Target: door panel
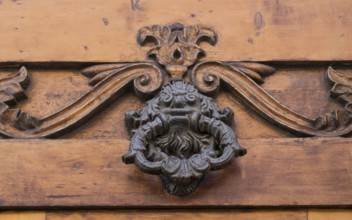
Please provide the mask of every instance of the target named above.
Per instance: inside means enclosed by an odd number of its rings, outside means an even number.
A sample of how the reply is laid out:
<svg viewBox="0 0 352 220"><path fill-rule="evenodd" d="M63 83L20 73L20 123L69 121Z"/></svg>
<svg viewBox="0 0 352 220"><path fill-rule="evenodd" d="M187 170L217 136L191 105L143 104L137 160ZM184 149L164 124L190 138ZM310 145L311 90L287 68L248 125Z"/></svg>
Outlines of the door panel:
<svg viewBox="0 0 352 220"><path fill-rule="evenodd" d="M259 62L274 68L273 73L258 77L264 82L255 81L257 74L247 70L247 77L281 105L314 122L314 126L325 128L335 123L335 128L351 125L351 116L344 120L334 110L345 111L351 108L352 50L352 0L312 0L263 0L237 1L183 0L170 2L161 0L101 1L94 0L74 1L19 0L15 1L0 0L0 79L11 77L24 65L27 69L32 81L18 90L6 90L8 85L0 81L0 89L12 94L10 108L18 108L32 116L43 118L60 111L81 97L88 91L94 90L83 70L88 67L104 64L131 65L143 62L154 65L166 72L165 66L157 64L145 54L151 49L151 42L141 47L137 42L137 33L142 27L152 25L170 25L177 22L187 25L203 25L212 27L217 34L218 41L215 46L204 42L199 45L207 53L196 62L219 61L227 65L238 61ZM232 129L248 153L243 157L237 158L226 168L208 174L195 192L187 197L175 197L164 191L159 176L142 173L136 166L123 164L121 157L129 150L130 139L124 120L126 111L142 109L147 100L137 98L131 82L109 103L89 116L89 120L57 138L24 139L0 137L0 209L39 209L43 211L24 213L0 213L0 218L74 219L157 218L218 218L235 217L241 219L289 219L350 218L352 203L352 147L351 132L339 137L311 137L293 132L273 120L264 117L259 108L251 108L230 85L221 83L219 95L213 99L222 108L229 107L235 114ZM314 210L306 208L337 208L346 210ZM336 71L337 79L329 75L330 66ZM291 116L290 111L285 111L279 117ZM327 125L318 124L320 118L326 119ZM95 209L118 209L100 212ZM7 118L0 118L0 124L5 122ZM53 208L62 209L58 211L46 211ZM4 93L0 93L0 102L4 97ZM4 108L0 104L0 117ZM240 210L249 207L253 210ZM18 94L27 96L26 100Z"/></svg>
<svg viewBox="0 0 352 220"><path fill-rule="evenodd" d="M120 207L197 207L202 206L223 208L227 207L300 206L326 207L347 206L351 204L352 192L350 181L349 170L352 165L351 155L352 149L352 142L343 138L325 138L317 139L313 138L295 139L290 138L262 139L239 139L240 144L247 147L249 154L242 158L236 159L228 168L208 174L195 193L185 198L180 198L170 195L162 189L159 177L142 173L135 166L127 166L122 163L121 158L130 143L126 140L116 139L92 139L78 140L74 139L60 140L1 140L1 148L0 164L3 169L0 174L7 177L0 182L0 187L2 191L2 206L7 207Z"/></svg>
<svg viewBox="0 0 352 220"><path fill-rule="evenodd" d="M159 0L145 1L141 0L123 1L108 0L103 3L98 0L72 1L7 1L3 0L0 9L0 14L2 39L0 43L1 53L0 61L31 61L35 62L56 61L113 62L126 62L146 60L145 55L146 49L140 50L136 42L136 33L143 26L155 24L168 24L176 22L187 24L200 24L212 26L219 34L219 41L216 47L204 45L209 60L239 61L244 60L262 61L281 60L310 60L314 61L321 60L325 61L334 60L351 60L351 20L350 9L352 5L351 1L345 0L300 1L288 0L283 1L269 0L234 1L224 0L219 3L215 3L210 0L194 1L185 0L169 3Z"/></svg>

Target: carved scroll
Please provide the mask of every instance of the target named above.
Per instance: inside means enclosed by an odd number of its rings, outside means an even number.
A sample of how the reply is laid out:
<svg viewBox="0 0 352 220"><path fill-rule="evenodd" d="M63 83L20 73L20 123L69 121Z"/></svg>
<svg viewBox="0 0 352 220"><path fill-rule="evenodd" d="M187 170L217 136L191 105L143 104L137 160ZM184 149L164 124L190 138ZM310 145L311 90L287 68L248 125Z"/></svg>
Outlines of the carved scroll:
<svg viewBox="0 0 352 220"><path fill-rule="evenodd" d="M140 95L144 95L148 96L153 94L160 89L163 79L160 69L154 65L145 63L131 64L125 66L115 65L110 65L94 66L81 71L84 75L91 77L90 84L93 85L92 89L85 94L75 102L54 114L40 119L35 118L19 110L13 115L9 109L3 110L1 116L3 118L0 125L0 133L7 137L22 138L31 138L54 137L58 136L69 130L78 126L98 112L108 104L113 101L122 94L123 90L132 81L134 82L136 93ZM15 81L16 77L9 80ZM36 120L36 124L31 122ZM17 124L22 124L20 128Z"/></svg>
<svg viewBox="0 0 352 220"><path fill-rule="evenodd" d="M168 26L155 25L141 28L136 39L141 46L146 45L151 47L147 55L155 61L151 63L106 64L85 68L81 73L88 78L91 89L76 101L56 113L43 118L36 118L14 107L18 102L27 98L25 91L30 81L30 75L24 66L14 75L0 80L0 133L6 137L27 138L56 137L79 126L119 97L126 89L133 88L137 96L148 100L145 107L138 111L128 111L125 116L125 123L131 138L130 146L127 154L123 156L123 161L128 164L133 163L143 172L161 176L166 191L176 196L184 196L194 192L201 181L209 171L223 168L230 163L233 157L246 155L246 150L239 145L231 126L234 117L231 109L227 108L221 109L210 96L216 97L220 88L225 88L246 106L271 123L300 135L317 136L343 136L352 133L352 75L339 73L330 67L326 72L327 78L332 86L330 95L344 106L343 108L314 119L309 118L294 112L277 101L260 86L265 77L275 72L274 67L252 62L223 62L217 61L197 62L201 57L206 55L199 43L205 41L215 46L217 39L217 34L212 28L199 25L187 26L178 23Z"/></svg>
<svg viewBox="0 0 352 220"><path fill-rule="evenodd" d="M205 62L197 65L192 72L192 78L193 82L200 91L206 94L212 94L219 89L220 80L225 83L231 92L238 97L249 107L264 118L271 122L276 124L280 127L283 127L296 133L312 136L339 136L349 134L352 130L352 125L351 120L352 116L351 111L343 110L315 119L311 119L294 112L281 104L270 95L256 83L252 80L253 74L249 74L236 66L226 64L219 62ZM328 75L330 79L342 80L340 84L334 86L331 94L341 94L344 96L338 99L346 101L352 84L344 78L338 77L337 73L330 67L328 70ZM270 73L270 68L262 65L261 69L258 64L256 79L262 74L266 74ZM324 123L319 121L324 119ZM345 108L350 106L348 103Z"/></svg>

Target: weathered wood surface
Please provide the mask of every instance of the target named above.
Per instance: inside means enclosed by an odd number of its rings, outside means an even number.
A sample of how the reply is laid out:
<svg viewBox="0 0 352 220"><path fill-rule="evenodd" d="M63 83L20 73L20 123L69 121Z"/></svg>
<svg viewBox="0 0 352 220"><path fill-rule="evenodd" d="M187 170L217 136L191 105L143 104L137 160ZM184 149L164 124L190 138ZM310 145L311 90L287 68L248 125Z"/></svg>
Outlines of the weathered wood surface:
<svg viewBox="0 0 352 220"><path fill-rule="evenodd" d="M0 49L0 61L130 61L145 60L145 53L148 49L140 49L136 42L136 34L138 29L146 25L157 24L170 24L178 21L189 24L204 24L214 27L219 34L219 42L217 46L213 47L205 45L209 60L253 60L257 61L268 60L352 60L352 16L350 12L352 5L351 0L304 0L300 1L290 0L262 0L240 1L224 0L215 2L210 0L184 0L165 4L164 0L142 0L120 1L110 0L102 2L98 0L88 0L72 1L68 0L40 1L29 0L25 1L1 0L0 5L0 30L1 34Z"/></svg>
<svg viewBox="0 0 352 220"><path fill-rule="evenodd" d="M302 70L294 67L281 66L277 68L277 72L266 78L262 87L281 103L300 114L313 118L320 116L337 109L342 108L336 101L329 97L328 93L329 89L325 75L326 65L323 64L311 67L303 66ZM29 66L28 69L32 76L32 82L27 91L29 99L19 102L18 106L24 111L38 118L46 116L58 111L76 100L87 91L89 90L88 79L79 73L79 69L75 68L58 70L49 68L44 70ZM100 113L78 129L65 136L65 138L128 138L124 125L123 119L125 111L141 109L144 103L135 96L131 90L126 93ZM235 132L238 137L243 138L260 138L293 137L290 133L284 131L267 122L250 110L246 108L234 97L225 91L222 91L215 101L223 108L229 106L235 113ZM18 70L4 70L0 71L0 76L5 76ZM348 67L342 68L336 68L341 72L350 73L352 70Z"/></svg>
<svg viewBox="0 0 352 220"><path fill-rule="evenodd" d="M139 48L136 42L136 31L142 26L154 24L168 24L178 21L189 24L206 24L214 27L219 34L219 42L216 47L205 45L208 60L253 60L257 61L276 60L352 60L352 18L351 14L352 2L348 0L297 1L291 0L216 1L204 0L195 1L184 0L166 4L160 0L103 1L93 0L68 1L0 0L0 62L14 61L19 62L84 61L118 62L146 60L145 53L149 48ZM211 173L196 194L185 200L168 196L162 189L158 178L143 174L132 166L124 166L121 161L121 155L127 150L128 142L115 140L73 140L34 141L0 140L0 203L3 207L34 206L78 206L93 205L126 207L132 205L143 206L148 203L152 206L243 206L283 206L351 206L351 139L274 139L240 140L243 145L249 149L249 154L235 162L224 171ZM324 68L281 70L266 79L263 87L281 102L298 112L313 117L335 110L339 106L329 99L324 85L323 74ZM88 87L82 76L75 70L39 70L32 75L36 78L29 89L30 101L20 103L21 107L37 116L44 116L59 110L79 97ZM138 109L144 104L129 92L95 118L65 137L85 139L127 138L122 118L125 110ZM222 106L230 106L235 111L236 133L240 138L275 138L292 136L279 130L242 107L240 103L224 91L216 100ZM167 217L194 217L193 210L181 213L139 212L127 211L118 212L32 213L0 213L0 219L73 219L89 217L99 219L103 217L108 219L141 217L159 218L163 214ZM221 210L216 213L196 216L203 218L210 216L216 218L232 217L250 219L291 219L351 219L351 211L312 210L301 212L258 211L240 213Z"/></svg>
<svg viewBox="0 0 352 220"><path fill-rule="evenodd" d="M337 219L342 220L348 220L352 219L352 210L328 210L310 209L312 210L308 210L308 219L311 220L333 220Z"/></svg>
<svg viewBox="0 0 352 220"><path fill-rule="evenodd" d="M335 206L350 207L352 203L352 181L351 177L352 167L352 140L344 138L322 138L294 139L287 138L283 139L239 139L240 144L248 149L248 153L245 157L237 159L230 166L223 170L209 173L196 192L185 199L172 196L163 191L159 178L155 176L144 174L134 166L123 165L120 157L126 152L129 142L125 140L74 140L0 140L0 168L0 200L2 208L29 207L79 207L83 206L96 207L171 207L193 207L204 206L208 207L277 206Z"/></svg>
<svg viewBox="0 0 352 220"><path fill-rule="evenodd" d="M110 211L80 212L47 212L47 220L82 220L86 219L95 220L107 220L124 219L128 220L133 219L178 219L182 220L187 219L225 219L248 220L257 220L261 219L272 220L280 220L284 219L291 220L307 220L307 215L305 211L248 211L226 210L215 210L211 211L207 210L150 210L146 211L142 210L123 210L114 212Z"/></svg>
<svg viewBox="0 0 352 220"><path fill-rule="evenodd" d="M0 212L0 220L47 220L47 213L40 211L30 211L20 212L10 211Z"/></svg>
<svg viewBox="0 0 352 220"><path fill-rule="evenodd" d="M244 210L228 209L206 210L202 210L198 209L194 210L172 210L168 209L158 210L124 210L102 211L93 210L87 211L24 211L22 212L8 211L0 213L0 220L82 220L88 219L92 220L129 219L180 219L223 219L234 218L237 220L280 220L284 219L289 220L333 220L337 219L342 220L350 220L352 217L352 210L342 209L316 209L286 210Z"/></svg>

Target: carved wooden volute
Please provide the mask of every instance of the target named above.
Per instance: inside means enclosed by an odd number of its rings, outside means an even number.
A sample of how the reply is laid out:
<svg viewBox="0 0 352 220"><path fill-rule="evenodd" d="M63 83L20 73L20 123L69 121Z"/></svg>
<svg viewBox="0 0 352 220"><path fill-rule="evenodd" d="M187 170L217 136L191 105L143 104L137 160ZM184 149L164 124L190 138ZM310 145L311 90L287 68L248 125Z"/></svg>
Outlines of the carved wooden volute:
<svg viewBox="0 0 352 220"><path fill-rule="evenodd" d="M18 102L27 98L25 91L30 82L30 75L24 66L15 75L0 80L0 133L6 137L21 138L36 138L57 137L81 125L108 104L113 102L123 89L133 87L136 95L147 101L145 107L140 110L128 111L125 115L125 123L131 139L128 152L122 157L125 164L133 163L143 172L160 176L167 192L177 196L186 196L195 191L197 187L209 171L221 169L228 165L234 157L246 155L247 151L238 142L231 126L234 121L234 113L229 107L221 109L213 100L221 89L226 87L228 91L243 103L246 108L250 109L264 119L277 126L298 135L328 137L349 135L352 130L352 76L344 73L338 73L330 66L326 71L326 76L331 85L330 95L344 105L341 109L316 118L310 118L297 113L284 106L260 86L265 78L276 71L274 67L254 62L246 62L198 61L207 53L198 45L203 40L215 46L218 34L210 27L199 25L189 26L178 23L167 26L156 25L144 27L138 30L138 44L152 47L147 54L154 62L123 63L96 65L84 69L80 72L89 79L90 90L79 99L58 112L42 118L34 117L15 107Z"/></svg>

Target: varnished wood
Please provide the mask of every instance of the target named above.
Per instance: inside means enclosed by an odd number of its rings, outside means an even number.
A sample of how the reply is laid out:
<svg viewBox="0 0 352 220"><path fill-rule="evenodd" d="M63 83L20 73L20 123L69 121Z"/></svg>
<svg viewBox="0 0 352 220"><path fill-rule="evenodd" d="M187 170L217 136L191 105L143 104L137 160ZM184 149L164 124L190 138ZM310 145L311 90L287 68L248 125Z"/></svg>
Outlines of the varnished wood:
<svg viewBox="0 0 352 220"><path fill-rule="evenodd" d="M311 220L333 220L337 219L342 220L348 220L352 219L352 210L323 210L315 209L312 209L308 210L308 219Z"/></svg>
<svg viewBox="0 0 352 220"><path fill-rule="evenodd" d="M32 211L10 211L0 212L0 220L28 220L26 219L35 220L81 220L89 219L93 220L126 219L171 219L169 218L178 219L196 219L200 218L205 219L220 219L229 218L257 220L279 220L283 219L294 220L333 220L337 219L342 220L349 220L352 216L352 210L344 209L302 209L293 211L289 210L236 210L230 209L202 210L198 209L194 210L150 210L125 210L106 211L96 211L98 210L82 211Z"/></svg>
<svg viewBox="0 0 352 220"><path fill-rule="evenodd" d="M352 130L352 111L350 108L350 99L349 95L352 90L352 81L351 83L352 74L337 73L331 66L326 71L326 78L328 78L337 84L344 86L338 90L339 97L336 99L341 100L341 97L345 97L344 102L347 102L344 109L335 111L321 116L316 119L312 119L295 112L283 105L274 98L259 86L251 80L253 74L260 75L250 69L242 70L240 66L225 63L217 61L211 61L209 62L203 62L197 65L192 71L192 81L199 90L206 94L213 93L218 90L221 81L223 86L227 86L231 94L242 101L246 107L250 108L255 112L270 122L275 124L279 127L283 127L294 132L306 135L317 136L336 136L349 135ZM332 95L334 95L336 84L331 90ZM247 74L250 70L252 74ZM211 77L211 80L206 79ZM254 63L254 65L260 65Z"/></svg>
<svg viewBox="0 0 352 220"><path fill-rule="evenodd" d="M206 46L209 60L221 60L225 59L234 61L247 60L261 61L266 60L352 60L351 20L351 12L352 4L351 0L313 0L301 1L287 0L283 1L267 0L240 1L224 0L215 2L211 0L184 0L166 4L161 0L120 1L108 0L103 2L96 0L88 0L72 1L68 0L40 1L17 1L3 0L0 6L0 30L1 34L0 49L0 61L7 61L121 61L146 61L145 53L140 53L136 41L136 34L139 28L151 24L171 24L178 21L189 24L206 24L215 28L221 37L216 47Z"/></svg>
<svg viewBox="0 0 352 220"><path fill-rule="evenodd" d="M248 155L233 162L227 169L209 174L204 180L197 191L186 199L182 199L169 195L161 188L155 186L159 184L159 177L139 173L141 172L133 166L127 166L122 163L121 157L128 148L128 140L2 140L0 146L1 153L0 160L0 176L5 177L0 180L0 199L2 207L78 207L82 206L111 207L141 206L146 207L168 207L172 206L183 207L209 206L213 207L270 206L350 206L352 202L351 174L352 162L351 158L352 144L350 139L340 138L329 138L286 139L239 139L240 144L247 147Z"/></svg>
<svg viewBox="0 0 352 220"><path fill-rule="evenodd" d="M315 118L340 108L339 104L327 95L331 86L326 85L325 70L326 66L322 65L310 67L303 66L302 70L292 67L279 67L275 73L265 78L265 82L261 85L266 91L280 102L296 112L311 118ZM32 115L39 118L52 114L62 109L62 107L71 104L89 90L88 79L79 73L80 69L67 69L59 70L50 68L40 69L30 66L33 81L27 90L27 94L30 98L26 101L19 102L18 107ZM127 109L136 110L142 108L143 102L134 96L130 90L114 102L108 106L106 110L96 116L77 130L65 136L75 138L112 138L116 137L127 138L127 133L124 127L123 116ZM235 131L238 136L242 138L289 137L289 133L283 131L264 121L242 105L238 100L222 90L216 100L222 108L228 106L235 112ZM9 70L3 69L0 73L1 76L6 76L16 71L17 69ZM348 68L342 69L341 66L336 66L337 71L348 74L352 71Z"/></svg>
<svg viewBox="0 0 352 220"><path fill-rule="evenodd" d="M325 137L346 136L352 133L352 112L351 108L352 74L336 72L330 65L326 71L326 77L334 84L330 90L330 95L346 106L342 109L337 109L330 113L326 113L322 116L312 119L296 112L282 104L257 84L264 82L263 77L274 73L275 69L269 66L252 62L229 62L211 61L198 63L194 68L187 69L198 60L198 55L205 52L198 46L198 42L208 30L204 31L204 27L196 26L184 26L179 23L172 26L157 26L147 27L150 32L142 33L145 35L140 43L152 36L159 43L148 53L156 55L156 61L164 66L164 70L160 68L154 63L107 64L91 66L81 72L92 79L87 83L93 87L82 96L74 102L62 107L62 110L39 119L28 114L20 109L9 109L9 103L16 104L21 98L15 96L26 97L24 89L28 85L29 77L24 67L19 71L24 73L26 81L24 88L16 81L24 79L15 75L9 78L2 79L0 86L0 116L1 120L0 132L4 137L21 138L33 138L56 137L74 129L91 118L119 97L132 80L136 95L145 98L150 98L171 80L177 80L193 84L195 89L207 96L216 96L221 88L227 88L234 97L240 99L243 105L273 124L299 134ZM158 39L164 29L168 31L164 38ZM186 52L193 47L192 58ZM197 34L187 35L193 28ZM147 110L154 111L153 117L148 120L155 120L156 110ZM187 70L192 70L190 78L186 74ZM143 123L146 123L149 116L144 116ZM179 57L175 57L175 52L179 52ZM211 32L212 36L216 39L215 33ZM15 90L13 85L17 85ZM156 96L154 100L159 100ZM208 113L204 115L210 117ZM168 71L169 75L164 72Z"/></svg>
<svg viewBox="0 0 352 220"><path fill-rule="evenodd" d="M11 211L7 211L5 212L0 212L0 220L47 220L47 214L43 211L29 211L21 212Z"/></svg>
<svg viewBox="0 0 352 220"><path fill-rule="evenodd" d="M8 108L1 112L2 123L0 125L1 134L6 137L21 138L33 138L56 137L74 128L91 118L95 113L100 111L123 93L130 82L134 80L134 87L138 94L143 94L145 95L152 94L161 87L163 79L159 68L154 65L146 63L139 63L135 64L131 64L115 69L106 71L110 73L105 77L105 71L100 74L104 75L102 81L89 90L83 95L72 103L61 107L63 109L52 114L39 119L31 116L27 113L16 109L15 114L11 114L14 110ZM13 77L14 79L8 83L11 83L17 78Z"/></svg>
<svg viewBox="0 0 352 220"><path fill-rule="evenodd" d="M150 210L134 210L108 211L64 212L47 212L47 220L83 220L87 219L94 220L107 220L124 219L128 220L133 219L178 219L182 220L187 219L224 219L249 220L280 220L284 219L291 220L307 220L306 211L262 211L249 211L227 210L223 210L218 210Z"/></svg>
<svg viewBox="0 0 352 220"><path fill-rule="evenodd" d="M146 57L136 45L136 31L142 26L164 22L170 24L179 21L189 24L206 24L215 27L221 38L216 48L205 44L209 60L222 60L226 57L228 61L249 60L259 61L286 60L321 60L334 61L351 60L351 0L296 1L283 0L226 1L195 1L182 0L165 5L161 0L116 2L108 0L103 3L94 0L80 1L14 1L0 0L0 28L2 35L0 43L0 62L13 61L19 62L32 61L99 61L104 62L145 61ZM337 194L346 201L352 195L338 190L347 189L346 182L351 186L350 172L351 164L346 164L341 157L351 155L339 148L341 144L350 144L348 140L336 144L322 140L317 142L315 148L285 151L288 140L273 139L264 143L273 147L271 152L281 147L278 154L265 154L256 147L251 148L252 152L257 152L267 157L258 161L253 157L254 165L261 168L256 178L247 184L248 195L257 202L264 200L274 201L278 198L277 206L288 203L294 206L307 205L307 201L312 201L329 207L341 204L336 200L326 203L322 196L334 195L329 199L334 199ZM90 196L76 197L71 193L73 201L82 205L88 197L101 196L95 201L109 200L105 190L118 186L111 184L111 178L99 179L99 187L93 188L91 172L106 172L88 164L105 164L104 159L95 158L101 156L101 149L93 151L95 157L85 160L89 171L82 174L73 174L72 170L65 170L67 175L57 180L56 175L64 176L62 169L67 169L69 163L86 157L85 149L71 151L53 148L56 153L21 152L27 143L23 142L19 152L10 151L13 158L4 158L10 166L1 165L15 172L7 170L9 175L2 175L0 182L8 184L7 192L19 192L14 197L18 202L21 198L23 203L30 203L38 196L43 196L54 188L48 181L73 181L69 186L76 192L81 192L79 188L82 184L91 192ZM282 103L299 113L314 118L318 117L339 107L327 94L330 88L324 85L323 74L324 65L307 68L299 64L298 68L279 68L276 74L269 76L261 86ZM48 70L35 70L33 76L38 77L28 89L30 100L18 104L34 116L45 116L53 113L76 100L88 87L87 80L78 74L78 69ZM99 139L112 138L127 139L127 132L123 128L123 113L128 109L141 109L142 103L130 91L94 118L74 132L67 134L65 138ZM216 101L223 107L229 106L235 111L236 123L235 131L239 137L248 138L266 137L273 138L292 136L288 133L280 130L258 117L225 92L221 92ZM341 218L351 218L345 211L324 210L304 211L302 219ZM145 203L160 204L147 191L143 184L139 195ZM69 217L80 218L82 213L55 213L57 218ZM98 212L89 216L99 219L103 216L107 218L115 218L116 214ZM139 177L143 183L157 185L158 180ZM310 160L308 168L297 163L302 160L301 154L305 155L304 161ZM291 180L289 187L280 188L277 184ZM281 160L281 153L285 155L283 165L276 167L277 160ZM81 140L71 140L80 145L92 146ZM18 182L23 191L12 191ZM215 176L210 176L211 188L218 183L212 180ZM61 163L56 165L51 164L57 158L62 159ZM251 183L258 184L258 179L263 183L255 189ZM231 190L237 182L225 185ZM306 141L296 141L298 145L307 145ZM172 215L192 217L189 213ZM249 172L241 172L246 181ZM117 194L111 193L108 197L117 199ZM266 217L275 216L272 209ZM163 191L156 191L162 195L162 200L166 196ZM352 203L350 199L344 204L350 207ZM247 214L235 216L245 218L251 216ZM333 154L326 164L324 158ZM261 219L262 213L251 217ZM73 160L65 162L62 156ZM226 191L221 196L226 197L230 192ZM2 152L9 156L8 148ZM241 194L241 198L248 199L245 194ZM75 152L77 159L69 154ZM264 174L260 172L264 169L269 171ZM39 157L49 155L50 159ZM10 66L6 62L0 66ZM130 187L122 185L122 190ZM59 198L68 201L69 197ZM223 204L228 205L227 197ZM275 177L277 173L286 174ZM348 168L339 167L340 163ZM279 220L285 218L280 214ZM128 179L139 179L133 176ZM296 163L297 151L299 159ZM153 186L149 191L156 190ZM137 170L134 175L140 175ZM241 182L239 188L244 187ZM226 172L228 176L234 175ZM158 218L157 214L151 216Z"/></svg>

